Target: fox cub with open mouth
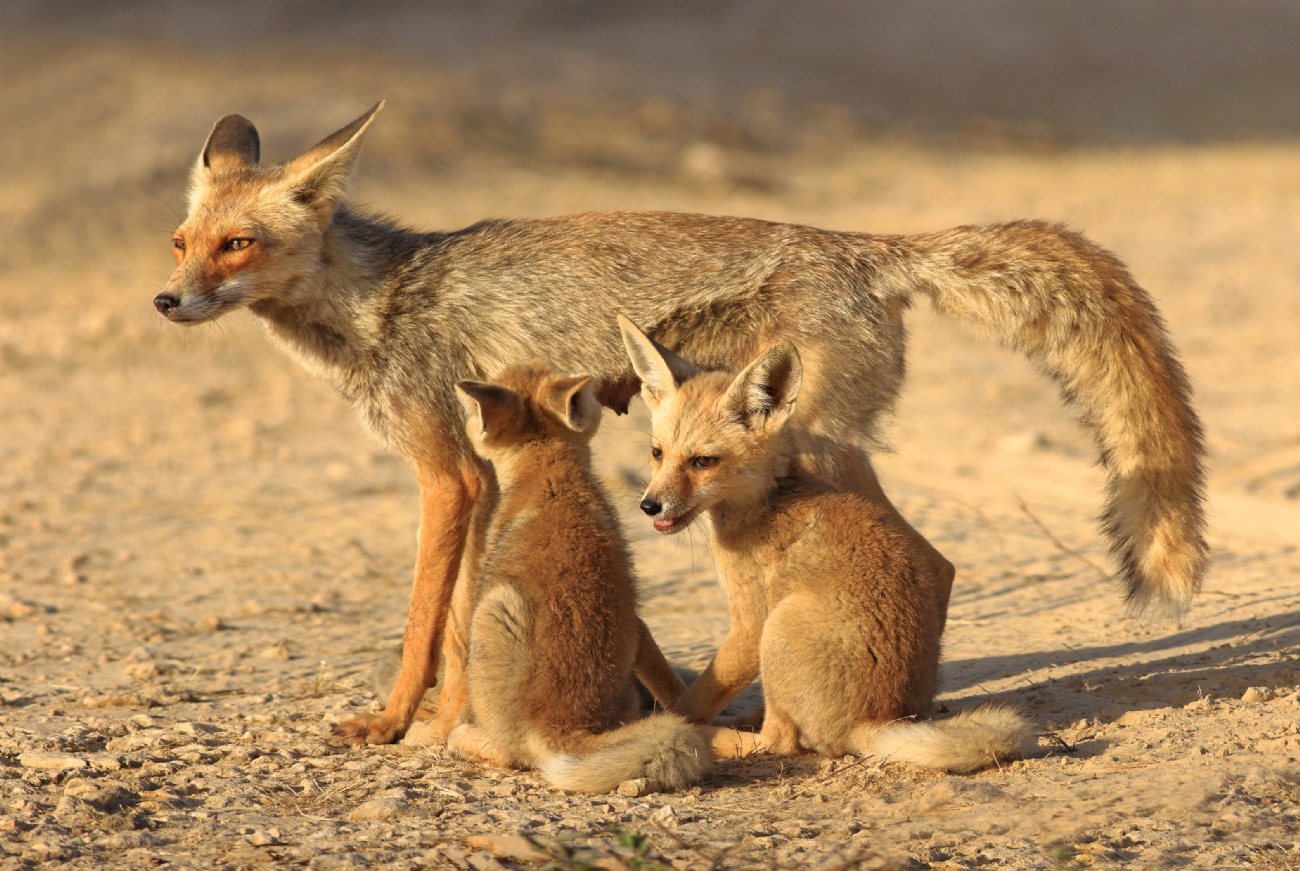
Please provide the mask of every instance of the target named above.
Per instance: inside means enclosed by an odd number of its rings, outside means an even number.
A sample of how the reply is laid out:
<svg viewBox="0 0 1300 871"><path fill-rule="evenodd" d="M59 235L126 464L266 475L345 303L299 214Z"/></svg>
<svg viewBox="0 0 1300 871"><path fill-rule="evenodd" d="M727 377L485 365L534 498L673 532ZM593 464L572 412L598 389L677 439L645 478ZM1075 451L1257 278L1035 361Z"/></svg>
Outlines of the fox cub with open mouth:
<svg viewBox="0 0 1300 871"><path fill-rule="evenodd" d="M634 672L665 707L670 707L684 688L637 615L635 580L616 511L591 469L590 441L600 421L600 410L591 376L557 377L546 365L535 363L509 366L491 384L464 380L457 385L467 404L469 433L480 456L491 462L497 481L496 501L486 532L470 635L467 672L469 721L450 732L448 745L463 756L506 767L537 767L553 785L575 792L607 792L626 780L645 777L669 792L697 783L709 763L708 747L693 727L677 714L660 713L641 719Z"/></svg>
<svg viewBox="0 0 1300 871"><path fill-rule="evenodd" d="M761 672L765 710L759 734L707 728L715 758L761 751L790 755L807 749L828 755L867 754L944 770L966 772L1023 755L1034 743L1034 732L1024 718L1005 708L985 707L939 722L915 722L929 715L936 686L947 599L946 583L897 517L855 492L837 491L794 465L787 424L799 394L803 370L794 345L776 343L737 375L701 371L649 338L627 318L619 317L623 338L652 417L652 476L640 506L660 533L673 534L706 513L712 522L712 549L729 604L731 627L713 661L677 702L676 710L697 723L707 724Z"/></svg>

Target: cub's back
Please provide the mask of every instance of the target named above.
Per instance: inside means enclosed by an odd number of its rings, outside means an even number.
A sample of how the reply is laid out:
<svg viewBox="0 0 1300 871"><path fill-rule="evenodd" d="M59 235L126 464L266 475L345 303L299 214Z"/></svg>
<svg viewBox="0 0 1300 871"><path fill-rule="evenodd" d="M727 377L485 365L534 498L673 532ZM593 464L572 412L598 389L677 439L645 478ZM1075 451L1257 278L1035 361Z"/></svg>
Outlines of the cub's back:
<svg viewBox="0 0 1300 871"><path fill-rule="evenodd" d="M769 538L772 549L784 553L780 575L771 581L781 594L803 589L834 598L842 606L871 616L872 623L896 626L899 631L921 638L938 638L942 628L942 583L927 555L897 517L859 494L832 490L816 482L796 480L780 488L772 501Z"/></svg>
<svg viewBox="0 0 1300 871"><path fill-rule="evenodd" d="M507 498L508 518L500 525L484 560L480 596L499 584L510 584L523 596L532 619L532 643L538 648L527 692L528 716L545 721L558 734L578 730L603 731L622 722L633 694L631 674L639 641L635 581L628 550L609 500L587 471L576 466L565 473L522 482ZM555 699L566 699L566 706L556 707Z"/></svg>

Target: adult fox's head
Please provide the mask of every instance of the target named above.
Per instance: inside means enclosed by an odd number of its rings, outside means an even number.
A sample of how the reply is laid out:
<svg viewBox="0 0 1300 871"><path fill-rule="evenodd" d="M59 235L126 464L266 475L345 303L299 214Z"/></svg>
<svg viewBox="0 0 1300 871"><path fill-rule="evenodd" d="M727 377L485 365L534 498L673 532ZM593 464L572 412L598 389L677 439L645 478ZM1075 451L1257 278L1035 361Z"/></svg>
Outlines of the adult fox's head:
<svg viewBox="0 0 1300 871"><path fill-rule="evenodd" d="M632 365L642 382L642 394L652 414L651 461L653 473L639 507L654 520L654 528L665 535L680 532L703 512L716 507L743 508L757 504L789 467L788 447L782 436L801 386L802 368L796 347L784 342L772 346L736 376L720 372L703 372L648 337L628 319L619 315L619 325Z"/></svg>
<svg viewBox="0 0 1300 871"><path fill-rule="evenodd" d="M261 166L259 136L252 123L240 115L226 115L214 125L191 175L188 217L173 235L173 251L178 267L154 302L159 313L176 324L195 324L209 321L233 309L265 303L296 304L298 293L305 293L303 277L320 268L323 242L358 156L366 130L384 104L380 103L355 121L331 135L298 158L282 165Z"/></svg>

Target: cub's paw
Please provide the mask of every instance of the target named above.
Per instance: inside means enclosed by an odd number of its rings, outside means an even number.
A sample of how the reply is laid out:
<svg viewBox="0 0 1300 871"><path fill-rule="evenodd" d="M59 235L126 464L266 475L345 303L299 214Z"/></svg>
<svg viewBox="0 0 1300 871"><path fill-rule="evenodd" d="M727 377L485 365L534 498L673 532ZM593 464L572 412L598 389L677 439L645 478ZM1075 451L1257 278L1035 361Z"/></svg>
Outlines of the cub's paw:
<svg viewBox="0 0 1300 871"><path fill-rule="evenodd" d="M395 719L384 714L362 714L335 725L332 729L332 734L339 742L357 746L392 743L405 730L405 726Z"/></svg>
<svg viewBox="0 0 1300 871"><path fill-rule="evenodd" d="M414 721L408 729L402 740L403 744L429 748L445 745L450 741L449 733L456 730L445 728L439 721L434 714L426 709L420 709L417 713Z"/></svg>
<svg viewBox="0 0 1300 871"><path fill-rule="evenodd" d="M447 738L447 746L453 755L468 761L474 761L493 766L505 768L515 767L514 760L497 746L486 731L477 725L465 723L456 727Z"/></svg>
<svg viewBox="0 0 1300 871"><path fill-rule="evenodd" d="M447 744L451 733L465 722L462 712L445 709L441 709L435 712L421 707L416 715L416 723L412 728L413 732L418 726L418 733L419 743L429 745L440 745Z"/></svg>
<svg viewBox="0 0 1300 871"><path fill-rule="evenodd" d="M462 724L451 731L445 740L446 747L456 758L467 759L473 759L477 753L483 737L481 729L471 724Z"/></svg>

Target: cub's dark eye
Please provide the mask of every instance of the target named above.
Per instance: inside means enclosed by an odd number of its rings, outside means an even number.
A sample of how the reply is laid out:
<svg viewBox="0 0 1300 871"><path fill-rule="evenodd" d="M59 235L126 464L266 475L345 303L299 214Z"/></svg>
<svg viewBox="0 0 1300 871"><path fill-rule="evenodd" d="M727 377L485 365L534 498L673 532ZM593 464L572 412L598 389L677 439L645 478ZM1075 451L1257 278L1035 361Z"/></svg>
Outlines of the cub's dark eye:
<svg viewBox="0 0 1300 871"><path fill-rule="evenodd" d="M236 238L228 241L222 250L229 251L237 251L245 249L253 244L255 240L248 238Z"/></svg>
<svg viewBox="0 0 1300 871"><path fill-rule="evenodd" d="M662 450L658 447L652 447L651 451L651 455L654 460L658 461L662 459L663 454Z"/></svg>
<svg viewBox="0 0 1300 871"><path fill-rule="evenodd" d="M184 239L177 237L173 239L173 245L174 249L184 251L186 247Z"/></svg>
<svg viewBox="0 0 1300 871"><path fill-rule="evenodd" d="M699 456L691 459L691 466L696 469L707 469L716 466L719 461L717 457L705 456Z"/></svg>

